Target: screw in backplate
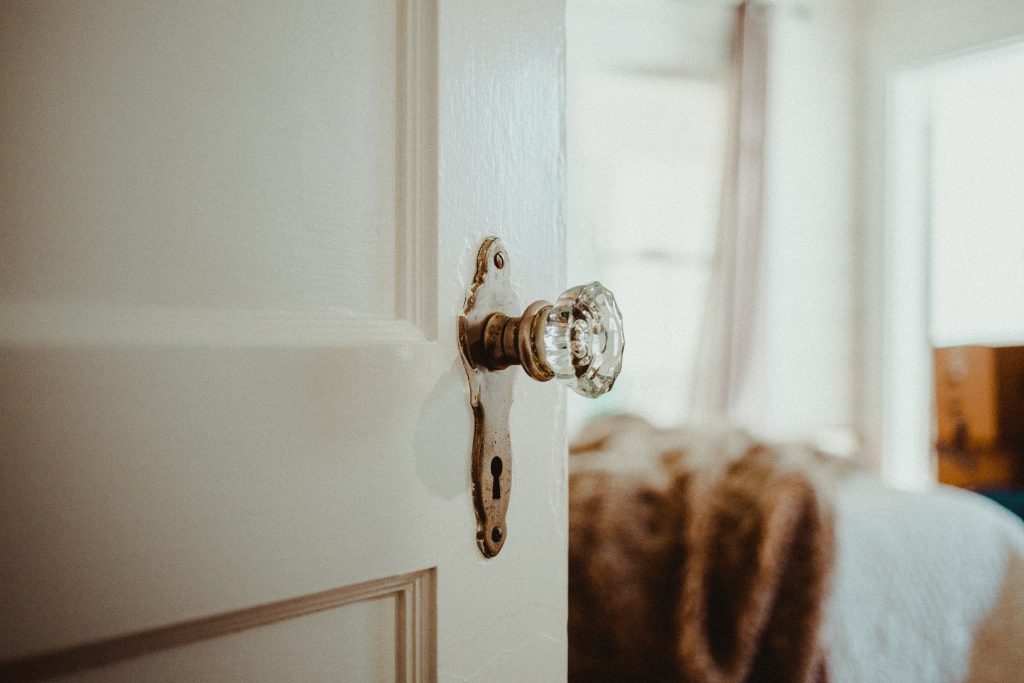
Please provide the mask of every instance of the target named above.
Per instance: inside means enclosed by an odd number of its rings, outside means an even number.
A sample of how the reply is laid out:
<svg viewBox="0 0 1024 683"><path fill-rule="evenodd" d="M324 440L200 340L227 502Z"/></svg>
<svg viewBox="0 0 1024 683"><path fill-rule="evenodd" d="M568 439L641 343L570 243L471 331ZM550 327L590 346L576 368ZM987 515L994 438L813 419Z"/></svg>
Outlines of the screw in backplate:
<svg viewBox="0 0 1024 683"><path fill-rule="evenodd" d="M504 255L500 251L494 254L494 263L496 267L500 269L504 267L505 261Z"/></svg>

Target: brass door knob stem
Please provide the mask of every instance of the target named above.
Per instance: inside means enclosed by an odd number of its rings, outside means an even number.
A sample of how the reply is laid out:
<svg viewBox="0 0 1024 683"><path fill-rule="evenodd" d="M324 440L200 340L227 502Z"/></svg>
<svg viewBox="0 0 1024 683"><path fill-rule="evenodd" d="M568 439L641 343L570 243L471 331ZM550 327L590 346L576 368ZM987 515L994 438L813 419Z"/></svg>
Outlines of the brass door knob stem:
<svg viewBox="0 0 1024 683"><path fill-rule="evenodd" d="M460 340L464 358L472 370L495 371L519 364L534 380L545 381L555 378L578 394L591 398L598 397L611 389L621 369L623 347L622 318L613 295L597 281L571 288L562 293L554 304L541 300L532 302L520 317L511 317L499 311L485 312L472 323L465 315L460 318Z"/></svg>
<svg viewBox="0 0 1024 683"><path fill-rule="evenodd" d="M521 317L510 317L498 312L491 313L480 324L468 326L465 332L465 340L467 356L474 367L490 370L501 370L514 365L521 365L528 375L539 381L553 380L555 374L537 348L538 332L542 340L545 319L552 306L549 302L541 300L529 305Z"/></svg>

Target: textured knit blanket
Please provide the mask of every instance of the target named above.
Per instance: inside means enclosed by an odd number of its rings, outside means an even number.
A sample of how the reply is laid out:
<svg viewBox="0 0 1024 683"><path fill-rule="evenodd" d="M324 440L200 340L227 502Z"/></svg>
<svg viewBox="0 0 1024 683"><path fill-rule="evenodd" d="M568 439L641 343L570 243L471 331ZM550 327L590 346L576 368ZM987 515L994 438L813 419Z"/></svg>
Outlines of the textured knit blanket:
<svg viewBox="0 0 1024 683"><path fill-rule="evenodd" d="M918 495L892 490L842 462L797 445L769 445L732 429L658 431L637 418L616 417L591 426L570 456L569 669L571 681L676 681L708 683L754 681L860 683L898 681L925 683L1024 681L1024 524L978 495L942 488Z"/></svg>
<svg viewBox="0 0 1024 683"><path fill-rule="evenodd" d="M713 683L753 680L795 683L821 680L824 665L819 635L834 557L833 525L830 516L836 471L809 448L772 448L732 429L706 432L658 431L636 418L612 418L591 426L584 441L575 444L570 461L570 679L577 681L686 681Z"/></svg>

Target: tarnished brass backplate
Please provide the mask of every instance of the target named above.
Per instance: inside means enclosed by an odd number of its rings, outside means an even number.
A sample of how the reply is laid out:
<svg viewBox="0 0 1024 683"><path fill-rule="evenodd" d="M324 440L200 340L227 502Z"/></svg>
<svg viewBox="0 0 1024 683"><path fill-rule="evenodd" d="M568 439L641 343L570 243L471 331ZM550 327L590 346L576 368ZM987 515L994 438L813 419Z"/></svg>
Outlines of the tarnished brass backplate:
<svg viewBox="0 0 1024 683"><path fill-rule="evenodd" d="M501 550L507 538L506 513L508 509L512 477L512 464L509 419L517 368L513 366L494 371L475 366L469 354L469 332L481 325L486 317L494 313L515 316L521 312L511 284L509 256L504 246L498 237L488 237L478 251L475 276L466 298L464 313L459 319L459 333L460 349L470 388L470 399L475 421L471 459L474 506L477 520L477 541L482 554L488 558L496 556Z"/></svg>

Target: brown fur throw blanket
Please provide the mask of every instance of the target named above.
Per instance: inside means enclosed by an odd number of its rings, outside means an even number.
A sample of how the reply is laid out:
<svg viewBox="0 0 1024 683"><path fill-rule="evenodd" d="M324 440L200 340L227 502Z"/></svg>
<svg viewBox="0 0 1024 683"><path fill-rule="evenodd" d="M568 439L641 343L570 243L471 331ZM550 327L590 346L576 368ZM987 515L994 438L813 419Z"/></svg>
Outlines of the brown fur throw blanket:
<svg viewBox="0 0 1024 683"><path fill-rule="evenodd" d="M569 673L572 681L687 681L706 683L751 681L808 682L825 680L825 669L819 635L834 557L832 494L842 466L809 448L769 446L735 430L697 432L657 430L638 418L616 416L591 425L570 456Z"/></svg>

